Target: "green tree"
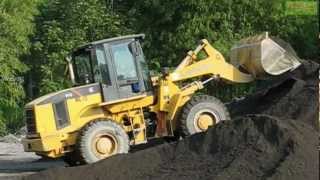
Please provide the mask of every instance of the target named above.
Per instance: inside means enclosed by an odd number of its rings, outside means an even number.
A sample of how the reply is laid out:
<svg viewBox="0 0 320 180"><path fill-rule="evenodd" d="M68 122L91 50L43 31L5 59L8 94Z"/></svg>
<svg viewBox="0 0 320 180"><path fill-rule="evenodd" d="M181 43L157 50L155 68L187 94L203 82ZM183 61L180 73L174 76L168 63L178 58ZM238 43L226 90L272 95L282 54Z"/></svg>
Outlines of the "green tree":
<svg viewBox="0 0 320 180"><path fill-rule="evenodd" d="M145 49L148 59L153 64L151 68L159 70L160 66L166 66L173 67L178 65L185 56L187 51L194 48L199 40L205 38L209 40L215 47L224 54L227 59L230 48L236 41L244 37L265 31L269 31L273 34L278 34L277 29L280 25L278 21L283 17L284 1L280 0L263 1L259 0L217 0L213 1L201 0L147 0L143 1L137 1L130 3L122 4L122 1L118 1L118 7L122 5L129 8L118 8L122 12L128 12L127 24L137 32L144 32L148 35L145 45ZM215 89L206 93L211 93L225 100L229 100L234 96L240 96L247 93L252 92L254 86L248 85L230 86L224 84L222 89L220 83L214 85L209 89Z"/></svg>
<svg viewBox="0 0 320 180"><path fill-rule="evenodd" d="M33 33L34 27L32 22L34 15L37 11L36 7L37 1L35 0L22 1L18 0L2 0L0 3L0 134L3 134L6 130L15 128L23 123L22 118L22 112L21 108L23 105L24 93L21 78L17 78L22 75L22 73L26 71L27 67L20 59L28 53L30 47L29 36Z"/></svg>
<svg viewBox="0 0 320 180"><path fill-rule="evenodd" d="M283 11L283 0L273 0L269 1L253 0L217 0L213 1L201 0L165 0L161 1L153 0L145 0L126 5L129 7L129 17L136 17L130 19L132 27L137 31L147 33L147 44L148 54L152 59L152 61L159 62L163 65L173 66L180 62L187 50L196 46L198 40L205 38L212 42L216 48L220 50L223 54L228 55L228 52L233 43L243 37L258 33L265 31L270 31L277 35L278 20L282 17Z"/></svg>
<svg viewBox="0 0 320 180"><path fill-rule="evenodd" d="M175 66L181 61L188 49L193 49L196 45L198 40L205 38L209 40L212 44L228 58L230 49L235 42L242 38L263 32L268 31L273 35L283 38L293 45L301 57L315 58L318 53L317 39L318 23L315 16L308 16L302 17L292 16L288 16L286 12L286 0L272 0L268 1L254 0L217 0L213 1L201 0L145 0L122 4L123 1L118 1L118 7L122 5L128 9L118 8L122 12L128 12L128 24L138 32L145 32L147 35L147 40L145 44L145 49L147 56L153 65L152 69L158 69L162 66ZM215 85L211 92L220 97L227 100L235 96L240 96L252 91L254 86L250 85L236 85L223 87Z"/></svg>
<svg viewBox="0 0 320 180"><path fill-rule="evenodd" d="M293 45L301 57L315 58L317 53L318 19L316 14L307 16L293 15L288 15L286 7L287 0L272 0L268 1L254 0L217 0L213 1L201 0L151 0L137 1L131 2L118 0L115 7L120 10L123 14L128 14L126 19L132 28L137 32L145 32L147 35L147 43L146 41L147 55L155 62L159 62L163 65L172 66L180 62L187 50L194 47L199 39L206 38L213 43L215 47L227 56L231 46L238 40L247 36L260 33L268 30L272 35L283 38Z"/></svg>
<svg viewBox="0 0 320 180"><path fill-rule="evenodd" d="M108 1L92 0L52 0L44 3L40 8L41 13L37 20L37 32L34 38L32 53L32 58L30 58L29 63L32 68L32 73L35 78L40 91L40 94L44 94L50 92L59 90L68 86L68 82L67 77L64 76L65 68L65 58L72 49L84 43L105 38L116 36L129 33L124 24L120 16L113 12Z"/></svg>

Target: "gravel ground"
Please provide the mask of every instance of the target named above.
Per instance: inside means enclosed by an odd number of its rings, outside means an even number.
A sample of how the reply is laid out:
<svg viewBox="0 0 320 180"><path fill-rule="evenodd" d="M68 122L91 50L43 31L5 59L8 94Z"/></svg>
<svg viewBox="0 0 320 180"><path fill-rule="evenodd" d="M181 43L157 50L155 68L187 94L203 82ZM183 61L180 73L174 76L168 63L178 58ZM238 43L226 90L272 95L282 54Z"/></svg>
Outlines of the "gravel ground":
<svg viewBox="0 0 320 180"><path fill-rule="evenodd" d="M32 174L39 171L54 167L63 166L65 166L64 162L60 160L45 160L38 156L33 153L24 152L23 150L23 146L21 144L17 143L10 143L0 142L0 180L7 179L14 179L14 177Z"/></svg>

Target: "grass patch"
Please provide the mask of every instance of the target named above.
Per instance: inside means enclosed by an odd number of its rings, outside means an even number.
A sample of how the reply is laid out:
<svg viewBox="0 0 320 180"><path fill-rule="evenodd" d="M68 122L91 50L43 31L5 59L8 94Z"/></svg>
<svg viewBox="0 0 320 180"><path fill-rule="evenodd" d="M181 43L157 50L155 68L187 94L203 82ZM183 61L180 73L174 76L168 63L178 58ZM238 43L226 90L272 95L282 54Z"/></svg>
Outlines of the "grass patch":
<svg viewBox="0 0 320 180"><path fill-rule="evenodd" d="M287 1L286 4L286 11L287 15L317 15L317 2L315 1Z"/></svg>

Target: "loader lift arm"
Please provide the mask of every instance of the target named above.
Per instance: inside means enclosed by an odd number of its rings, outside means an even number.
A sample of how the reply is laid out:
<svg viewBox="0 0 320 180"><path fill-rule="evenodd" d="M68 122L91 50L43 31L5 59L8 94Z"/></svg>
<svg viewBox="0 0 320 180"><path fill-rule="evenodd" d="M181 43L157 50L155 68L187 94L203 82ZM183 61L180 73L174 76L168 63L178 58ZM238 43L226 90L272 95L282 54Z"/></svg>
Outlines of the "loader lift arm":
<svg viewBox="0 0 320 180"><path fill-rule="evenodd" d="M249 74L243 73L234 66L225 61L225 60L221 53L211 46L206 39L200 41L200 43L194 51L189 51L187 55L175 70L159 79L158 99L156 107L154 108L158 115L158 136L169 136L174 134L173 130L177 123L178 113L183 106L188 102L195 93L197 91L203 88L205 84L212 80L221 79L229 83L246 83L251 82L255 79ZM181 81L197 78L201 78L204 77L208 77L205 81L195 80L182 87L179 86ZM205 58L199 60L198 55L200 52L204 52Z"/></svg>
<svg viewBox="0 0 320 180"><path fill-rule="evenodd" d="M165 114L167 125L171 130L176 128L179 117L180 119L179 112L187 103L195 93L197 91L203 88L206 83L212 80L220 79L228 83L248 83L260 78L263 79L269 76L276 75L280 75L290 70L291 71L297 68L300 64L297 57L291 51L284 48L268 37L268 33L265 35L261 35L253 37L241 42L232 52L233 63L238 64L235 66L229 63L225 60L221 53L211 46L209 42L205 39L201 40L197 48L193 51L189 51L188 54L176 69L165 77L161 79L159 86L159 92L158 96L159 100L158 108L158 112ZM196 79L183 87L179 87L181 81L190 80ZM200 58L200 52L205 53L205 58ZM246 73L240 71L239 67L245 70ZM203 81L199 80L204 78L205 76L207 79ZM168 135L173 134L172 130ZM221 102L220 106L224 106Z"/></svg>
<svg viewBox="0 0 320 180"><path fill-rule="evenodd" d="M200 77L206 75L214 76L215 77L220 78L228 82L241 83L247 83L253 81L253 77L249 74L244 73L240 71L232 65L226 62L224 58L221 53L211 46L208 41L204 39L196 49L195 51L189 51L187 56L185 58L175 70L174 72L170 74L170 78L173 82L180 81L196 77ZM200 60L196 57L201 51L205 52L207 58Z"/></svg>

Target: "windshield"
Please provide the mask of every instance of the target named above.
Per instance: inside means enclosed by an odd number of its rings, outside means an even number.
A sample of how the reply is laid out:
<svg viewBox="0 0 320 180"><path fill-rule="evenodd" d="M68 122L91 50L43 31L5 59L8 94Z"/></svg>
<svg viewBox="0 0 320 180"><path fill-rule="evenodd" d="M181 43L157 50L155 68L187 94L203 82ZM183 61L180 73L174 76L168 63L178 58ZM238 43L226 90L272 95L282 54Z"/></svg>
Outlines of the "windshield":
<svg viewBox="0 0 320 180"><path fill-rule="evenodd" d="M139 42L136 43L138 53L137 60L138 63L140 67L141 68L143 81L144 81L146 90L148 91L152 89L152 85L150 73L148 68L148 64L146 63L142 48Z"/></svg>
<svg viewBox="0 0 320 180"><path fill-rule="evenodd" d="M90 59L90 51L81 50L74 53L73 58L73 65L75 76L75 82L80 85L85 84L87 84L93 82L92 75Z"/></svg>
<svg viewBox="0 0 320 180"><path fill-rule="evenodd" d="M138 78L136 66L134 57L130 50L129 49L129 43L124 43L126 44L120 44L114 45L113 44L111 48L113 53L115 66L116 66L117 79L120 81L125 80L137 80Z"/></svg>

